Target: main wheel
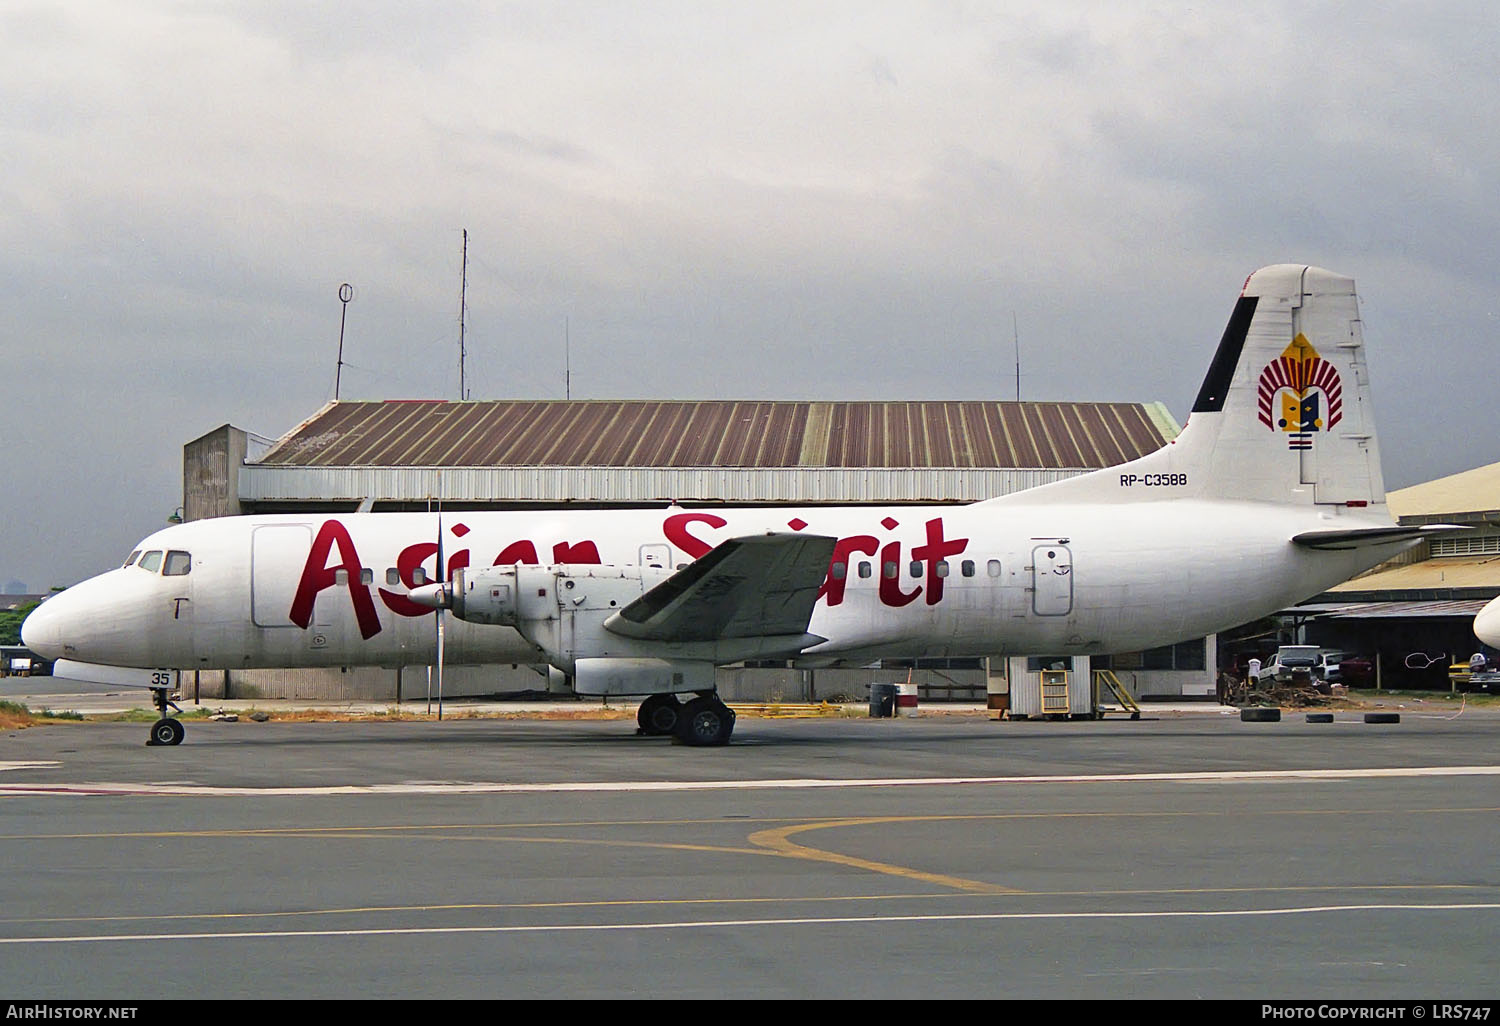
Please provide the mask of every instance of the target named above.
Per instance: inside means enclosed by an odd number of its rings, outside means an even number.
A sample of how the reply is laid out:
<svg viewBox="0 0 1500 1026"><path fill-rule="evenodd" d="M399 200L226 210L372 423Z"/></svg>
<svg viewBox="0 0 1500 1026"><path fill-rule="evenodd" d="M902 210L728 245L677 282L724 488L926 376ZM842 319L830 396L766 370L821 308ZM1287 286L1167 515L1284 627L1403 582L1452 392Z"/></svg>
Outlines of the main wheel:
<svg viewBox="0 0 1500 1026"><path fill-rule="evenodd" d="M682 712L682 705L673 694L660 694L647 697L640 705L637 718L640 733L647 736L666 736L674 733Z"/></svg>
<svg viewBox="0 0 1500 1026"><path fill-rule="evenodd" d="M736 714L715 696L697 698L687 703L681 710L674 736L681 743L693 746L715 746L727 744L733 731Z"/></svg>
<svg viewBox="0 0 1500 1026"><path fill-rule="evenodd" d="M151 728L149 736L148 744L155 746L174 746L180 744L185 734L185 727L176 719L165 717L155 722Z"/></svg>

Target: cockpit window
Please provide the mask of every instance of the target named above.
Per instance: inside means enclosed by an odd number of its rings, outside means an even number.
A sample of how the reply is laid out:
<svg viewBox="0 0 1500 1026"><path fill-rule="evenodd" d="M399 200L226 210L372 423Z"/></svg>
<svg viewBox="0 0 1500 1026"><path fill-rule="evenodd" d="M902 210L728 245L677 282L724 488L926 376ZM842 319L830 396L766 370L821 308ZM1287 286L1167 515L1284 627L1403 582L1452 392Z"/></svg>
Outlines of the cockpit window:
<svg viewBox="0 0 1500 1026"><path fill-rule="evenodd" d="M159 550L152 550L142 555L137 565L142 569L153 573L157 571L161 565L163 553Z"/></svg>
<svg viewBox="0 0 1500 1026"><path fill-rule="evenodd" d="M122 567L129 567L134 564L137 559L141 554L141 550L134 550L128 557Z"/></svg>
<svg viewBox="0 0 1500 1026"><path fill-rule="evenodd" d="M191 568L191 557L189 553L184 551L172 550L167 553L163 570L163 576L180 576L188 574Z"/></svg>

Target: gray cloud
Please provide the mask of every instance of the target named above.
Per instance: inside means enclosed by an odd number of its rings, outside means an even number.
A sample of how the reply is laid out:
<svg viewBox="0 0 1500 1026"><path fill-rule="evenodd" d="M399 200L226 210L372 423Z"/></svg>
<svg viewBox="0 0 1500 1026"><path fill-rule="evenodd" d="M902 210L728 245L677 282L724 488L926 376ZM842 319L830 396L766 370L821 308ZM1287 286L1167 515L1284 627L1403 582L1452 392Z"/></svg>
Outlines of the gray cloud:
<svg viewBox="0 0 1500 1026"><path fill-rule="evenodd" d="M0 531L0 575L36 586L72 581L111 563L180 503L180 445L225 421L275 436L331 398L342 280L361 290L349 310L344 395L360 397L455 395L459 230L470 229L470 378L478 396L562 395L564 320L571 334L575 396L1010 397L1012 313L1020 323L1027 398L1164 400L1183 418L1241 280L1262 263L1308 259L1356 276L1361 286L1389 484L1399 486L1497 459L1490 400L1470 380L1494 361L1497 214L1487 194L1500 144L1487 125L1500 100L1490 64L1500 33L1487 5L1458 3L1424 7L1289 3L1246 9L1041 3L655 4L180 4L16 4L0 15L8 61L0 71L0 344L9 392L0 419L10 503Z"/></svg>

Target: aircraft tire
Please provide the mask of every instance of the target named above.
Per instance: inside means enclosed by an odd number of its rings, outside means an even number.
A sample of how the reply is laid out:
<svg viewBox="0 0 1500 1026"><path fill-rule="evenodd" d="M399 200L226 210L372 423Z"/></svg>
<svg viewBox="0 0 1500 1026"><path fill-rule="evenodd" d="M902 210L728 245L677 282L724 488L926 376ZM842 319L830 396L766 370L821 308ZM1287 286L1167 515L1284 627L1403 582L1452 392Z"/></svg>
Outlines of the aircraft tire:
<svg viewBox="0 0 1500 1026"><path fill-rule="evenodd" d="M637 716L639 733L646 736L668 736L674 733L682 716L683 708L675 695L666 694L648 696L640 705Z"/></svg>
<svg viewBox="0 0 1500 1026"><path fill-rule="evenodd" d="M674 734L675 740L683 744L696 747L719 746L727 744L733 731L736 714L715 696L698 697L687 703L681 710Z"/></svg>
<svg viewBox="0 0 1500 1026"><path fill-rule="evenodd" d="M1279 722L1281 718L1281 709L1276 707L1253 707L1242 709L1240 715L1242 722Z"/></svg>
<svg viewBox="0 0 1500 1026"><path fill-rule="evenodd" d="M178 720L168 717L164 717L153 724L149 736L148 745L155 746L174 746L180 744L185 734L185 728Z"/></svg>

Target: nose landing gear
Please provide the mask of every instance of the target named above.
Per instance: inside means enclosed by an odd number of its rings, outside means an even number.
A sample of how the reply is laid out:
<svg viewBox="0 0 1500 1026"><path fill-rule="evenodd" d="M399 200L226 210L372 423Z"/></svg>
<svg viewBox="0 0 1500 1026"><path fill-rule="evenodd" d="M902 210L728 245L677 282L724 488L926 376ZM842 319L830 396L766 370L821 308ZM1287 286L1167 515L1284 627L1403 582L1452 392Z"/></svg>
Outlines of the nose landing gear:
<svg viewBox="0 0 1500 1026"><path fill-rule="evenodd" d="M146 745L151 746L174 746L180 744L185 734L185 728L179 720L172 718L168 715L168 706L181 714L181 708L170 700L167 687L152 687L153 699L161 717L151 727Z"/></svg>

